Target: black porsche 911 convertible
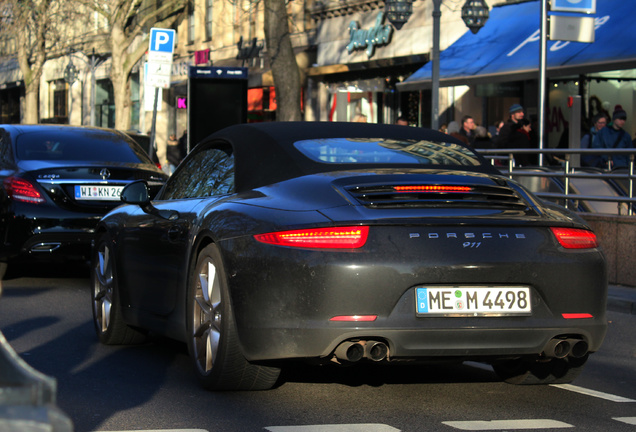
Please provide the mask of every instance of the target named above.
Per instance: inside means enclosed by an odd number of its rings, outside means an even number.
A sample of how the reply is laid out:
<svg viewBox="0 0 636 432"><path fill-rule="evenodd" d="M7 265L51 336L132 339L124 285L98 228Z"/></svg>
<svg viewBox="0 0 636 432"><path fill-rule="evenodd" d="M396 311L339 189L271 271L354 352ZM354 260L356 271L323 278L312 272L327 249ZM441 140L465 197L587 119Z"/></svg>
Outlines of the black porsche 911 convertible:
<svg viewBox="0 0 636 432"><path fill-rule="evenodd" d="M110 212L98 225L93 251L92 304L97 335L104 344L138 343L150 332L187 342L197 375L208 389L268 389L274 385L286 360L347 364L470 360L489 363L504 381L520 384L569 383L580 373L590 353L597 351L605 338L607 282L605 258L592 231L574 212L540 200L498 171L483 158L448 135L423 129L389 125L329 123L263 123L232 126L209 136L190 153L152 202L144 180L130 184L121 194L124 205Z"/></svg>

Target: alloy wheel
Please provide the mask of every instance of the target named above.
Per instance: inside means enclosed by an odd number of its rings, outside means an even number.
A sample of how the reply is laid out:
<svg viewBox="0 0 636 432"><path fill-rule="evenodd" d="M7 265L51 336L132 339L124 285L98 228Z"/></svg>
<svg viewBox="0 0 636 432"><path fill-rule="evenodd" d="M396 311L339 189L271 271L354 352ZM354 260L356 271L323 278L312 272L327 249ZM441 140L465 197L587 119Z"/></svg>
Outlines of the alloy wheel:
<svg viewBox="0 0 636 432"><path fill-rule="evenodd" d="M197 366L204 375L211 371L218 354L221 333L222 315L222 299L220 283L216 270L215 264L211 260L207 259L201 263L197 273L198 279L195 283L193 311L192 317L193 321L193 338L194 350Z"/></svg>
<svg viewBox="0 0 636 432"><path fill-rule="evenodd" d="M106 244L102 243L97 252L97 261L95 265L93 289L93 305L96 324L102 333L107 331L109 327L111 318L111 311L113 300L113 274L110 254L110 250Z"/></svg>

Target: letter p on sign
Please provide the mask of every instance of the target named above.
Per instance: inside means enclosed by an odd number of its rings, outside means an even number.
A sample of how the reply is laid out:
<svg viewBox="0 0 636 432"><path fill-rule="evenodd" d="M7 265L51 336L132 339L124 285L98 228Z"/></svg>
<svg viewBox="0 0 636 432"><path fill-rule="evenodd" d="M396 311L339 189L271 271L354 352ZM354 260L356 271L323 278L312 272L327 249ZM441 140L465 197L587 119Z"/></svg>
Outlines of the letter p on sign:
<svg viewBox="0 0 636 432"><path fill-rule="evenodd" d="M174 50L175 30L171 29L166 29L152 28L150 34L150 43L149 49L150 53L156 52L161 53L165 53L172 54Z"/></svg>

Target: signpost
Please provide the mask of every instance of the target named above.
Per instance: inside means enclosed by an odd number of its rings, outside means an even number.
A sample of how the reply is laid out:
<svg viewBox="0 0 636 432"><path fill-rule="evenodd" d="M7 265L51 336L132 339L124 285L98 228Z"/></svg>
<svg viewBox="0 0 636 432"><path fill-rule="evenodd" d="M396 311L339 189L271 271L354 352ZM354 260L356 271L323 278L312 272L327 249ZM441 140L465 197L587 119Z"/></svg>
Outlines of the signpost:
<svg viewBox="0 0 636 432"><path fill-rule="evenodd" d="M150 39L148 55L148 71L147 82L155 87L169 88L170 84L175 38L175 30L167 29L152 28L150 34Z"/></svg>
<svg viewBox="0 0 636 432"><path fill-rule="evenodd" d="M145 79L147 84L155 87L153 109L153 114L150 138L152 147L156 150L155 135L157 108L160 88L169 88L170 86L173 56L176 31L172 29L151 28L150 35L148 56L147 73Z"/></svg>
<svg viewBox="0 0 636 432"><path fill-rule="evenodd" d="M568 12L573 12L591 14L596 14L596 0L552 0L550 7L551 11Z"/></svg>

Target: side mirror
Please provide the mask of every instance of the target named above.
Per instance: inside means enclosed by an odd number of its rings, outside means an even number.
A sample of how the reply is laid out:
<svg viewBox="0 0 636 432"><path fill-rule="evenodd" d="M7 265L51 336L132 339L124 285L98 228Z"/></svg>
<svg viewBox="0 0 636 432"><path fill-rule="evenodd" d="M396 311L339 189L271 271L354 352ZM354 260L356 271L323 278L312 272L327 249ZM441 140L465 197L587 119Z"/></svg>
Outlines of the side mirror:
<svg viewBox="0 0 636 432"><path fill-rule="evenodd" d="M180 213L170 210L160 210L156 208L151 204L149 188L145 180L139 180L131 183L124 187L121 194L121 201L127 204L138 205L146 213L154 215L167 220L174 221L178 219Z"/></svg>
<svg viewBox="0 0 636 432"><path fill-rule="evenodd" d="M150 195L148 186L146 182L142 180L137 181L133 182L124 187L121 194L121 201L128 204L133 204L141 206L147 206L150 202Z"/></svg>

